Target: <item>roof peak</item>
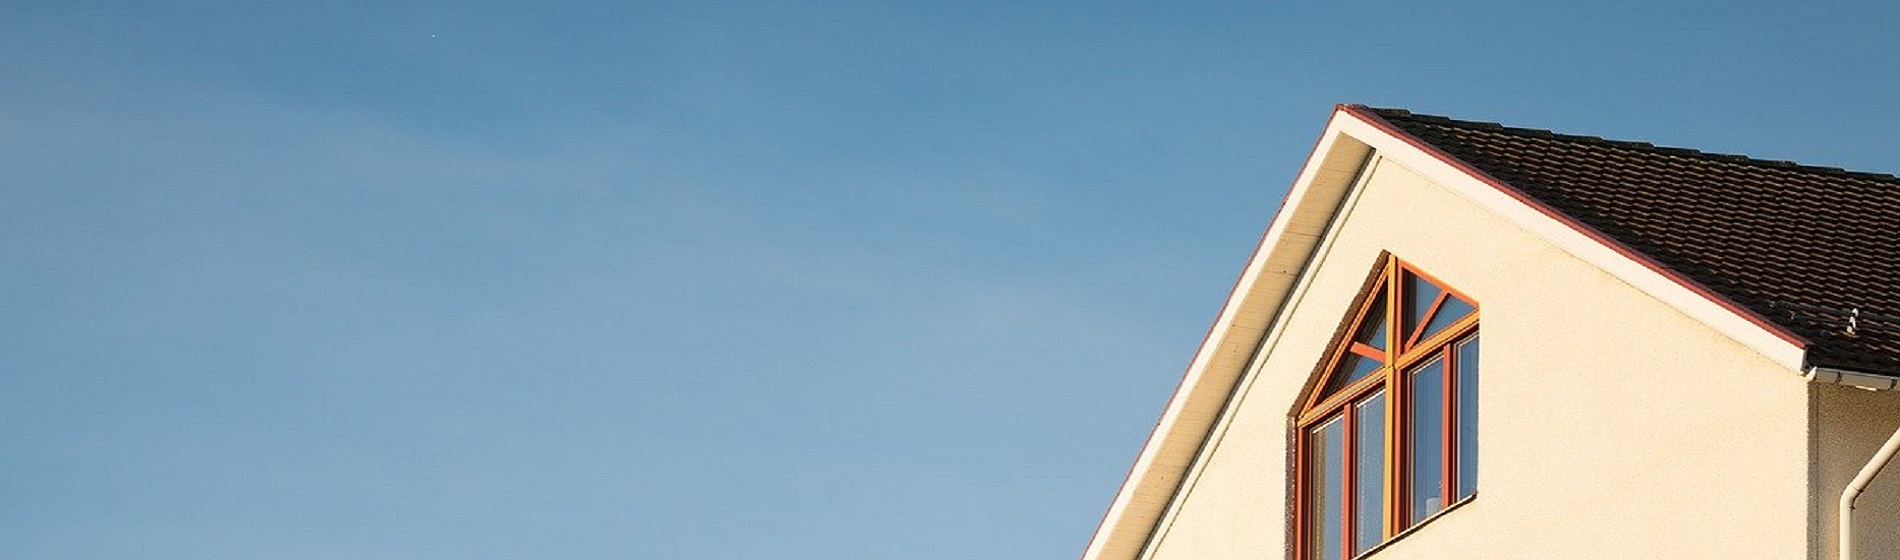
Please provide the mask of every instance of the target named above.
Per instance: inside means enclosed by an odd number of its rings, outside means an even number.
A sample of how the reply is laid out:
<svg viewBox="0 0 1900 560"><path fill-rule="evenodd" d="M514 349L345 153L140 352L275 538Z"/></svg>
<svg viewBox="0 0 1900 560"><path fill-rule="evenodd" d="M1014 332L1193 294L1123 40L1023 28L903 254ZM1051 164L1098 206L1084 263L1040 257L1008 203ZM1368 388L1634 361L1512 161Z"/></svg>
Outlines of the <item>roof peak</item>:
<svg viewBox="0 0 1900 560"><path fill-rule="evenodd" d="M1788 160L1761 159L1739 154L1708 152L1692 148L1659 146L1650 142L1608 139L1596 136L1561 133L1546 129L1509 126L1495 122L1458 119L1444 116L1418 113L1402 108L1381 108L1355 104L1344 104L1342 108L1359 110L1387 120L1400 120L1448 127L1501 133L1532 138L1590 144L1613 149L1632 150L1674 156L1834 176L1900 183L1900 179L1892 174L1849 170L1839 167L1810 165Z"/></svg>

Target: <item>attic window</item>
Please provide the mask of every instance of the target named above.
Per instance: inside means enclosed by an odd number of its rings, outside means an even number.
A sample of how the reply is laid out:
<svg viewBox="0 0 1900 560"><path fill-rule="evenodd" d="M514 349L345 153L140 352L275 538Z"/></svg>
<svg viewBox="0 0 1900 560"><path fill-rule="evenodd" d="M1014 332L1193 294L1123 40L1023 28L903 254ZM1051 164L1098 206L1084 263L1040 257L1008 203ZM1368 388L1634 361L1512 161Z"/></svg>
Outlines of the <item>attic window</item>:
<svg viewBox="0 0 1900 560"><path fill-rule="evenodd" d="M1296 421L1296 551L1300 560L1338 560L1359 556L1456 502L1476 494L1477 438L1478 310L1475 301L1399 260L1389 257L1380 266L1360 305L1347 319L1343 338L1329 352L1320 374Z"/></svg>

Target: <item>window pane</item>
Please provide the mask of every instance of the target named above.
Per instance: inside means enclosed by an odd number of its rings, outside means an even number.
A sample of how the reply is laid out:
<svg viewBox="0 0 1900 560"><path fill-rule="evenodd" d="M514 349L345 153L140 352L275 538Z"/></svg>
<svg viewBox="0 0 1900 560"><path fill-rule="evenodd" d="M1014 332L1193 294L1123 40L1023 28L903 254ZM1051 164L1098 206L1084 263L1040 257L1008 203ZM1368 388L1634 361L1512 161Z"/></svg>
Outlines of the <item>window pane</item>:
<svg viewBox="0 0 1900 560"><path fill-rule="evenodd" d="M1381 543L1383 539L1383 520L1385 488L1385 414L1384 391L1379 390L1355 406L1355 468L1353 550L1355 556Z"/></svg>
<svg viewBox="0 0 1900 560"><path fill-rule="evenodd" d="M1444 360L1438 357L1413 372L1410 381L1410 450L1408 465L1411 485L1410 508L1410 521L1415 523L1443 508L1444 450Z"/></svg>
<svg viewBox="0 0 1900 560"><path fill-rule="evenodd" d="M1381 365L1380 361L1349 352L1348 352L1342 360L1327 389L1328 394L1353 382L1366 377L1377 371Z"/></svg>
<svg viewBox="0 0 1900 560"><path fill-rule="evenodd" d="M1414 274L1404 274L1405 280L1401 287L1402 291L1401 315L1402 339L1413 334L1425 319L1425 315L1442 291L1439 287Z"/></svg>
<svg viewBox="0 0 1900 560"><path fill-rule="evenodd" d="M1310 442L1312 462L1308 465L1313 478L1310 485L1308 522L1311 531L1309 557L1313 560L1338 560L1342 556L1343 546L1344 466L1344 421L1340 418L1336 418L1311 430Z"/></svg>
<svg viewBox="0 0 1900 560"><path fill-rule="evenodd" d="M1475 335L1459 343L1456 350L1458 399L1457 403L1458 433L1458 498L1462 499L1475 493L1478 463L1477 453L1479 420L1477 399L1479 362L1478 349L1478 339Z"/></svg>
<svg viewBox="0 0 1900 560"><path fill-rule="evenodd" d="M1386 345L1386 318L1385 299L1382 295L1368 309L1366 318L1354 340L1380 350L1387 350Z"/></svg>
<svg viewBox="0 0 1900 560"><path fill-rule="evenodd" d="M1425 328L1425 332L1421 336L1421 340L1442 331L1475 311L1473 306L1454 295L1448 295Z"/></svg>

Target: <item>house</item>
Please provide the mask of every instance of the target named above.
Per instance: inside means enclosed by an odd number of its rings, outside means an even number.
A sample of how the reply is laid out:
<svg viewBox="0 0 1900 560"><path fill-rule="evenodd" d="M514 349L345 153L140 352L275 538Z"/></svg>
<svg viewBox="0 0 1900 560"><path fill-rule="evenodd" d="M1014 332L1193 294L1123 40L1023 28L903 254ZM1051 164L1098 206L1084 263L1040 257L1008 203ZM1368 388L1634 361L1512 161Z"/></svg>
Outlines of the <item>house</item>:
<svg viewBox="0 0 1900 560"><path fill-rule="evenodd" d="M1900 559L1900 468L1875 478L1876 457L1900 423L1900 282L1900 178L1518 128L1352 105L1337 108L1086 549L1084 560L1543 558L1837 559L1841 496L1859 475L1865 492L1853 497L1851 549L1857 558Z"/></svg>

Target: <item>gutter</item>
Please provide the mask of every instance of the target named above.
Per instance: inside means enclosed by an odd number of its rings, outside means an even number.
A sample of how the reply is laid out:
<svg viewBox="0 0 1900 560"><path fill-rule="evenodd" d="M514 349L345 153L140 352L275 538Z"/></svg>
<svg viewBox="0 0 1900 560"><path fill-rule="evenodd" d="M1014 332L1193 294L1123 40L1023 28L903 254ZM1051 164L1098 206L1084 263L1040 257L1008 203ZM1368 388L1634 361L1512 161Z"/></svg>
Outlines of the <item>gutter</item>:
<svg viewBox="0 0 1900 560"><path fill-rule="evenodd" d="M1815 382L1844 385L1870 390L1893 390L1900 389L1900 378L1890 376L1857 372L1816 366L1811 366L1804 375L1807 380Z"/></svg>
<svg viewBox="0 0 1900 560"><path fill-rule="evenodd" d="M1854 560L1853 513L1856 501L1874 479L1900 452L1900 428L1894 433L1858 473L1842 492L1837 506L1838 532L1837 541L1837 560ZM1844 385L1874 391L1900 389L1900 378L1816 366L1808 369L1804 375L1808 381Z"/></svg>

